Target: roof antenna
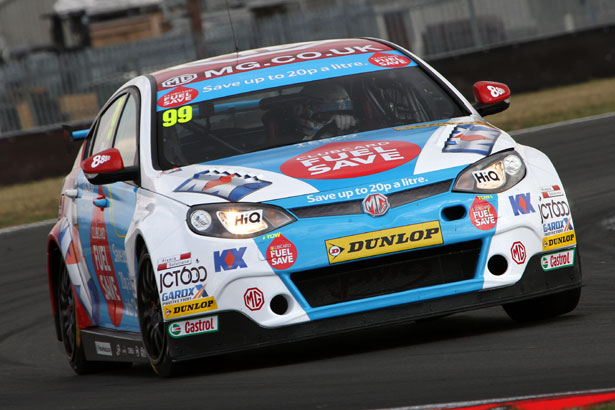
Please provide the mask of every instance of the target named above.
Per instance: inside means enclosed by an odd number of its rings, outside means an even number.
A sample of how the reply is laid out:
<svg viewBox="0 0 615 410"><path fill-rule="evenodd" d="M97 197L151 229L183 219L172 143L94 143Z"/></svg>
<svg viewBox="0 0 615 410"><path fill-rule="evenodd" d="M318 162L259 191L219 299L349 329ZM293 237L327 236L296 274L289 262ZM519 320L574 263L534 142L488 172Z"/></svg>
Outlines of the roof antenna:
<svg viewBox="0 0 615 410"><path fill-rule="evenodd" d="M197 61L207 56L204 39L201 11L201 0L189 0L187 4L187 10L190 17L190 27Z"/></svg>
<svg viewBox="0 0 615 410"><path fill-rule="evenodd" d="M236 65L239 57L238 52L239 54L239 49L236 36L235 33L234 28L231 17L230 10L228 3L228 0L225 0L225 3L227 11L229 21L233 37L235 50L236 56Z"/></svg>

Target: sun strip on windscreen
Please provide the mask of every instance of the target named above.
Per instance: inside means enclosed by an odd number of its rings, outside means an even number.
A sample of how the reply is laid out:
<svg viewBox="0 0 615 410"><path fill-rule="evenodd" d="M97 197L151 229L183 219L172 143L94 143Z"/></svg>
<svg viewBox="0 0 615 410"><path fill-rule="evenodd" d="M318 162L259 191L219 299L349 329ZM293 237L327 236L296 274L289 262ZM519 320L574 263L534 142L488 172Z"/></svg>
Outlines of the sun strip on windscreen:
<svg viewBox="0 0 615 410"><path fill-rule="evenodd" d="M269 88L298 84L306 82L363 73L407 67L418 66L415 62L400 52L391 50L322 58L305 61L299 61L282 65L243 72L239 72L207 79L170 89L160 90L157 95L157 112L180 106Z"/></svg>

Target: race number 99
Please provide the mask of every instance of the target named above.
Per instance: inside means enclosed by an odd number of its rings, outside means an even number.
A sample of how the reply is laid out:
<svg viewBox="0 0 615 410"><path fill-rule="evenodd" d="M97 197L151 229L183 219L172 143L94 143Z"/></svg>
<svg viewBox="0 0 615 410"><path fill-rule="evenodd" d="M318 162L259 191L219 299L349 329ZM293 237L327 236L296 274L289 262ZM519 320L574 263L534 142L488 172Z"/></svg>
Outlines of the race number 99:
<svg viewBox="0 0 615 410"><path fill-rule="evenodd" d="M184 106L177 109L172 109L168 110L163 113L163 127L169 127L173 126L178 123L184 123L188 122L192 120L192 107L188 105L189 106Z"/></svg>

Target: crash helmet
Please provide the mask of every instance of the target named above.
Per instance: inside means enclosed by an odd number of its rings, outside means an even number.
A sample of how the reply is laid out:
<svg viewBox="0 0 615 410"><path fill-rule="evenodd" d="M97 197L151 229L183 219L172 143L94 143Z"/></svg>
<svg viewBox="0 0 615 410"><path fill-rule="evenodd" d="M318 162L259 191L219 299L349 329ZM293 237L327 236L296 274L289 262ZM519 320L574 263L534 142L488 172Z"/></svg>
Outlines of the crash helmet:
<svg viewBox="0 0 615 410"><path fill-rule="evenodd" d="M303 103L298 106L296 110L298 132L307 137L312 137L318 133L324 126L331 122L334 115L353 115L353 107L351 99L345 89L341 86L336 84L314 83L305 86L300 93L304 98Z"/></svg>

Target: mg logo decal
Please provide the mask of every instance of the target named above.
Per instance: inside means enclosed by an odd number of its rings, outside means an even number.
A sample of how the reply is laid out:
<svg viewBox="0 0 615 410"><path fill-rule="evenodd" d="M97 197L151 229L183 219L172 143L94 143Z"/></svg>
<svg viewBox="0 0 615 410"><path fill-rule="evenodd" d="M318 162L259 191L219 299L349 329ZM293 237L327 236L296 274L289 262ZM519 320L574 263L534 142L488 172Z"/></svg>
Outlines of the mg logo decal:
<svg viewBox="0 0 615 410"><path fill-rule="evenodd" d="M244 302L246 307L252 311L260 310L264 304L264 294L260 289L256 288L250 288L245 291L244 297Z"/></svg>
<svg viewBox="0 0 615 410"><path fill-rule="evenodd" d="M161 87L167 88L179 86L190 82L194 80L198 76L195 74L184 74L182 75L176 76L166 80L161 83Z"/></svg>
<svg viewBox="0 0 615 410"><path fill-rule="evenodd" d="M514 242L511 248L511 255L513 260L518 264L522 264L525 262L526 258L526 250L524 246L521 242L517 241L515 242Z"/></svg>
<svg viewBox="0 0 615 410"><path fill-rule="evenodd" d="M364 198L362 202L363 211L373 217L380 216L384 215L389 209L390 205L386 196L382 194L379 193L375 194L371 194Z"/></svg>

